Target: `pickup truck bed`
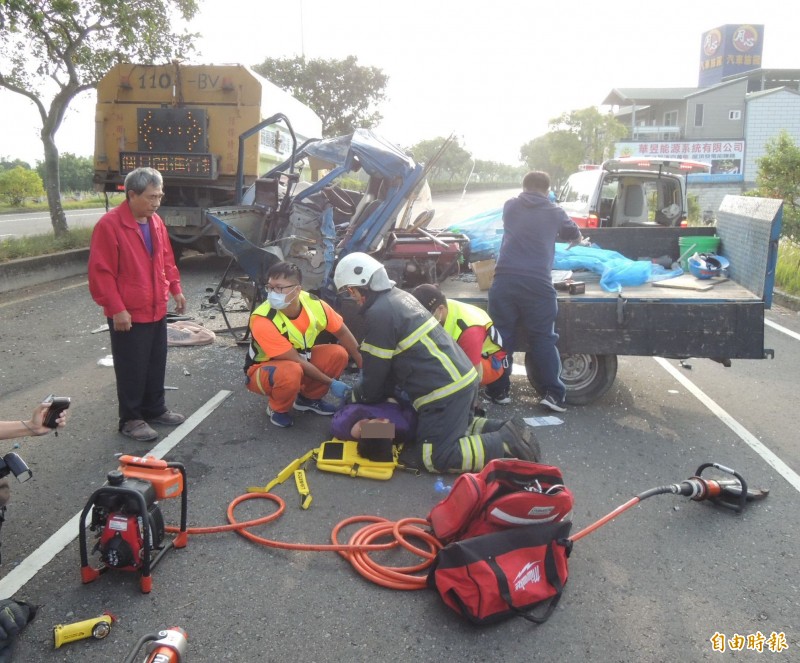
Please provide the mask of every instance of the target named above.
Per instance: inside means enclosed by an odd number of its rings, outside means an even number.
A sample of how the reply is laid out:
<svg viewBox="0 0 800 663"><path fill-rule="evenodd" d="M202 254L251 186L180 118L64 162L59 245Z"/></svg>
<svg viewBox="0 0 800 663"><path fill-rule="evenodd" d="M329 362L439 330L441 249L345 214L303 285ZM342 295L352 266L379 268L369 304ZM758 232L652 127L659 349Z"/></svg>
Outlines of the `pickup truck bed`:
<svg viewBox="0 0 800 663"><path fill-rule="evenodd" d="M668 357L763 358L763 318L764 302L748 289L731 280L718 283L706 291L667 288L649 284L623 288L622 293L610 293L601 289L597 280L593 281L577 272L572 279L586 281L586 292L580 295L558 294L559 310L557 329L560 336L559 347L563 354L580 353L638 355L654 355ZM475 284L451 278L441 285L446 297L474 304L486 309L488 302L488 292L477 290Z"/></svg>
<svg viewBox="0 0 800 663"><path fill-rule="evenodd" d="M764 309L770 306L782 211L779 201L728 195L719 210L717 227L687 228L616 228L591 230L591 240L602 248L614 250L632 259L667 255L676 261L679 256L679 237L686 235L719 235L720 253L731 260L730 279L703 291L663 287L650 284L623 288L621 293L607 293L600 288L597 275L576 273L572 278L587 281L585 294L558 293L559 311L556 325L563 366L562 377L568 389L567 400L573 404L587 404L605 393L615 379L618 355L660 356L670 358L702 357L716 359L728 365L730 359L761 359L772 352L764 349ZM488 292L479 290L476 284L451 277L441 286L447 297L487 307ZM527 341L524 328L517 332L519 351L526 351ZM526 357L529 381L535 387L535 372ZM694 281L694 277L683 275L681 281ZM697 280L697 284L704 286L710 282Z"/></svg>

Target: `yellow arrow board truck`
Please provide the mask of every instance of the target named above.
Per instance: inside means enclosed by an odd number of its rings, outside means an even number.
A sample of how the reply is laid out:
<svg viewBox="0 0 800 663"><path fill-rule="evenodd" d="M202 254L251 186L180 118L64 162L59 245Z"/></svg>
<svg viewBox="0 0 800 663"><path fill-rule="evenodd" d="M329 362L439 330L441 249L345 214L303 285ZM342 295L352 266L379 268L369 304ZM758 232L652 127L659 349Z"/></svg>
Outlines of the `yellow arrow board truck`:
<svg viewBox="0 0 800 663"><path fill-rule="evenodd" d="M216 250L217 233L206 219L205 209L238 202L236 194L240 136L274 114L281 113L291 118L298 145L306 139L321 137L321 119L308 107L244 65L193 65L174 63L160 66L117 64L98 82L97 93L94 168L94 182L97 190L107 192L122 191L125 176L133 169L144 166L156 168L164 178L164 198L159 213L167 226L177 258L185 247L205 252ZM241 186L247 187L261 174L289 158L293 148L291 136L283 125L274 124L263 128L243 141Z"/></svg>

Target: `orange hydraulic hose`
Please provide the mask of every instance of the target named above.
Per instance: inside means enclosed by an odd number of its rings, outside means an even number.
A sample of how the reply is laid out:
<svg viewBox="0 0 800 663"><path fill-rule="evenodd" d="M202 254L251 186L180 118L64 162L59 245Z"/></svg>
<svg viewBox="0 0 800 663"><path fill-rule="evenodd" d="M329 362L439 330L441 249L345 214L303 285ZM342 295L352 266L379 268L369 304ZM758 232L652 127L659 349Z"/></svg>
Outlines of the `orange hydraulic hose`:
<svg viewBox="0 0 800 663"><path fill-rule="evenodd" d="M276 520L285 512L285 503L282 498L271 493L247 493L236 497L227 507L227 518L230 524L210 527L188 528L187 534L206 534L233 531L258 545L289 550L336 552L349 561L358 573L369 580L384 587L401 590L421 589L425 587L427 574L417 575L429 567L442 545L431 533L421 527L429 525L425 519L407 518L395 522L381 517L365 515L349 517L337 524L331 534L332 544L308 544L277 541L258 536L248 529ZM370 557L370 553L393 549L399 546L422 558L420 564L404 567L390 567L379 564ZM277 511L265 516L247 521L238 522L233 514L238 505L250 499L268 499L278 505ZM340 543L337 536L344 527L360 522L372 523L357 530L346 544ZM421 548L413 545L408 539L420 540L427 547ZM180 531L177 527L169 526L165 530L174 533Z"/></svg>
<svg viewBox="0 0 800 663"><path fill-rule="evenodd" d="M569 537L569 541L574 542L586 536L605 524L625 511L639 503L641 500L640 495L632 498L595 522L591 524L575 534Z"/></svg>

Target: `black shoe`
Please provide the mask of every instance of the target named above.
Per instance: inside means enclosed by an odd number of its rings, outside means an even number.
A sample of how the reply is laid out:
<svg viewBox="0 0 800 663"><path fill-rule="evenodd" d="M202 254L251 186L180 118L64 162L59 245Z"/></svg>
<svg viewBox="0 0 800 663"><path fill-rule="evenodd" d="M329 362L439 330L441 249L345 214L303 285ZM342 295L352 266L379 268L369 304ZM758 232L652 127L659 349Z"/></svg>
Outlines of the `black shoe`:
<svg viewBox="0 0 800 663"><path fill-rule="evenodd" d="M488 400L496 404L505 405L509 404L511 402L510 393L509 391L504 391L497 394L491 394L487 391L484 391L483 396Z"/></svg>
<svg viewBox="0 0 800 663"><path fill-rule="evenodd" d="M550 411L562 413L566 411L566 408L564 402L558 402L551 394L547 394L540 400L539 404Z"/></svg>
<svg viewBox="0 0 800 663"><path fill-rule="evenodd" d="M533 430L520 418L514 418L506 422L500 429L504 445L507 449L510 456L523 460L534 462L540 462L541 454L540 446L534 435Z"/></svg>

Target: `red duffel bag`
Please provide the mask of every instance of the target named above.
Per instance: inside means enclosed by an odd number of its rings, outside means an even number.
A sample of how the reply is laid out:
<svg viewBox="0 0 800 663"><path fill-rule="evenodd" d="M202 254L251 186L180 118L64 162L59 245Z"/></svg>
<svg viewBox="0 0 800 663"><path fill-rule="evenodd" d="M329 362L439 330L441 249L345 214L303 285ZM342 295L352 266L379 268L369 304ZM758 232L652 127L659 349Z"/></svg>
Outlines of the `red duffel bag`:
<svg viewBox="0 0 800 663"><path fill-rule="evenodd" d="M444 543L521 526L559 522L570 518L574 500L571 491L564 485L561 471L557 467L516 459L496 459L491 461L478 473L461 474L455 481L449 495L432 509L428 518L435 536Z"/></svg>
<svg viewBox="0 0 800 663"><path fill-rule="evenodd" d="M532 622L541 623L548 619L558 602L568 577L567 558L572 544L567 540L571 526L570 521L538 525L529 525L474 537L449 544L439 551L427 578L428 586L437 590L446 605L474 624L491 624L513 616L520 616Z"/></svg>

